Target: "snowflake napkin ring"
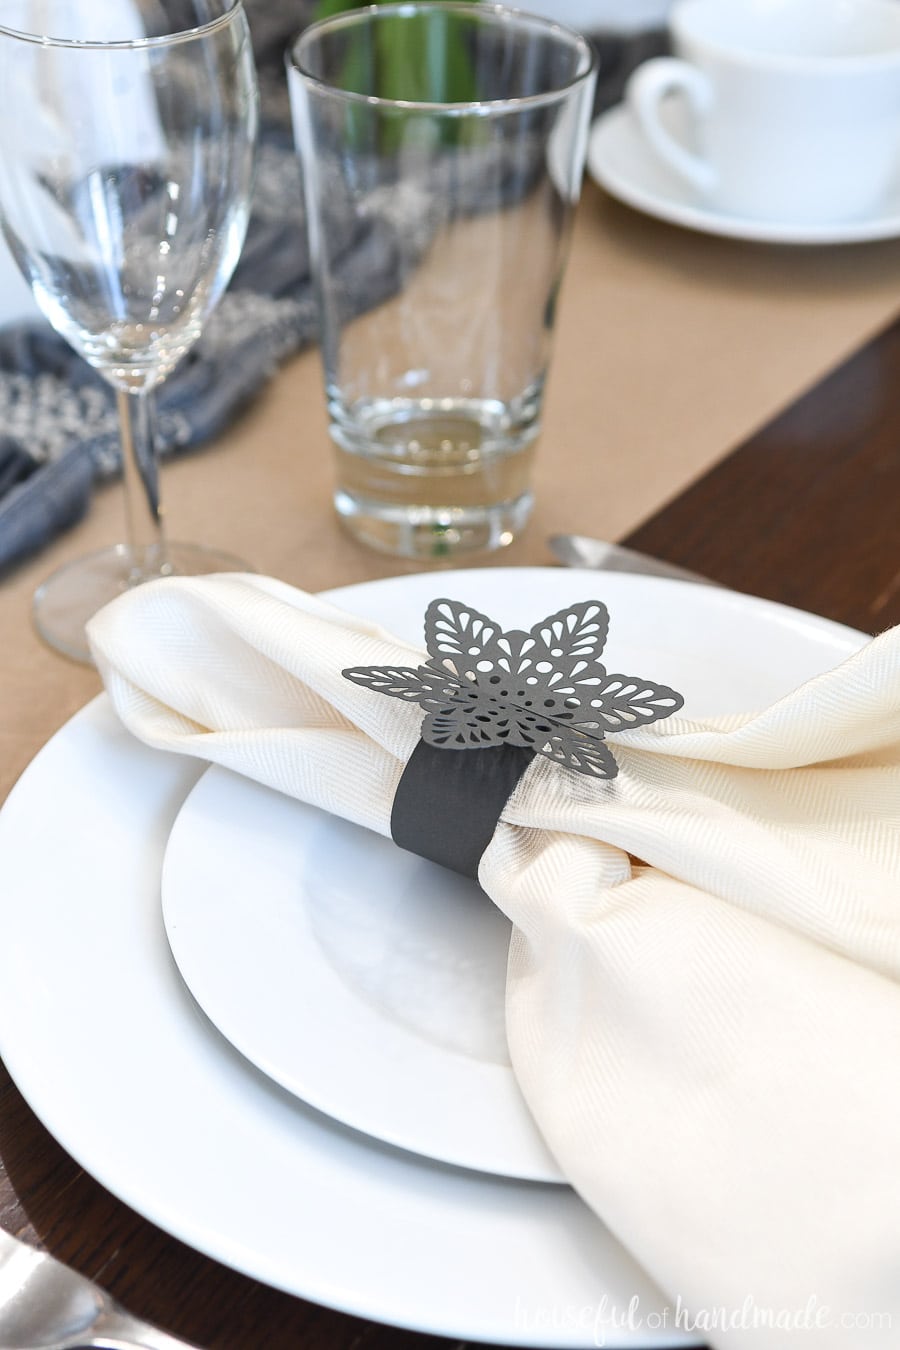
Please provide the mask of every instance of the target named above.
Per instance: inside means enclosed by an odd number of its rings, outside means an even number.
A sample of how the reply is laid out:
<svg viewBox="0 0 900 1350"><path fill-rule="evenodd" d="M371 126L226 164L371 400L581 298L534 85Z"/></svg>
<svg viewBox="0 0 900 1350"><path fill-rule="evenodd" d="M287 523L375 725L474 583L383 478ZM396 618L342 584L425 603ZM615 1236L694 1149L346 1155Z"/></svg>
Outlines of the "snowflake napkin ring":
<svg viewBox="0 0 900 1350"><path fill-rule="evenodd" d="M604 738L607 733L645 725L678 712L684 700L675 690L637 677L608 673L600 658L608 633L608 611L599 600L583 601L547 617L528 631L504 631L489 617L455 600L437 599L429 605L424 621L429 662L419 667L354 667L341 672L351 681L388 696L418 703L426 712L420 742L405 769L394 802L391 824L393 838L403 847L473 876L505 803L536 753L583 775L606 780L614 778L619 768Z"/></svg>

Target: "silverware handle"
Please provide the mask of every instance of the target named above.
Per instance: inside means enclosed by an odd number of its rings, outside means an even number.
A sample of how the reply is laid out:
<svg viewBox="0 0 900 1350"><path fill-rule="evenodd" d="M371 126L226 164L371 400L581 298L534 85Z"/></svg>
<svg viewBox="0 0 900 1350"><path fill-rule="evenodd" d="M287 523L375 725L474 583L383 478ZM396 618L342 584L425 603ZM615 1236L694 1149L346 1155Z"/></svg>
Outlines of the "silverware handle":
<svg viewBox="0 0 900 1350"><path fill-rule="evenodd" d="M638 575L653 576L715 586L720 584L711 579L675 564L644 554L621 545L585 536L560 534L548 538L548 547L564 565L604 571L630 573Z"/></svg>
<svg viewBox="0 0 900 1350"><path fill-rule="evenodd" d="M102 1311L91 1326L89 1339L82 1339L77 1342L78 1347L94 1347L98 1350L199 1350L196 1346L180 1339L113 1306Z"/></svg>

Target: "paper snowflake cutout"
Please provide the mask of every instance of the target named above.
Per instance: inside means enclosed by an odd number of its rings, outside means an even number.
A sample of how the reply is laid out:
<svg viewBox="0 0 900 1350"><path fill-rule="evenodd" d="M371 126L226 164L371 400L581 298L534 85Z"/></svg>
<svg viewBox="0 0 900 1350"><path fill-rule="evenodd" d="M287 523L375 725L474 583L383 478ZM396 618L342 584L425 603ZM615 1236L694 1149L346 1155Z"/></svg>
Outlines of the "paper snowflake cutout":
<svg viewBox="0 0 900 1350"><path fill-rule="evenodd" d="M604 740L605 734L647 724L676 713L683 705L683 697L670 688L637 677L608 673L600 658L608 632L608 611L600 601L585 601L547 617L528 631L503 632L496 622L471 607L447 598L431 602L424 621L429 662L417 668L369 667L344 669L343 676L376 692L419 704L427 713L421 732L422 739L436 748L472 749L511 745L529 749L578 772L605 780L617 776L618 766Z"/></svg>

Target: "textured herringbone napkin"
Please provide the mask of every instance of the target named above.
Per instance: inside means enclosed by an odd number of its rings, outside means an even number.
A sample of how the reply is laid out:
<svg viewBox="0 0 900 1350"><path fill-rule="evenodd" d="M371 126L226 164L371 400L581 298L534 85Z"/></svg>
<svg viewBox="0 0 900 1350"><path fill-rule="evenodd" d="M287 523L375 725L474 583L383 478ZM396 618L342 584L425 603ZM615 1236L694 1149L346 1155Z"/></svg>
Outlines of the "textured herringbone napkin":
<svg viewBox="0 0 900 1350"><path fill-rule="evenodd" d="M516 788L482 859L478 880L514 925L508 969L507 1026L512 1062L524 1095L560 1166L580 1194L669 1294L698 1315L707 1340L720 1347L893 1347L900 1328L900 632L898 628L874 640L840 667L747 717L700 723L677 717L611 739L621 772L610 782L593 780L536 757ZM115 602L93 621L89 636L109 693L126 726L149 744L213 761L386 834L394 791L420 733L421 709L350 683L341 670L361 665L416 665L419 653L385 633L272 580L237 576L152 582Z"/></svg>

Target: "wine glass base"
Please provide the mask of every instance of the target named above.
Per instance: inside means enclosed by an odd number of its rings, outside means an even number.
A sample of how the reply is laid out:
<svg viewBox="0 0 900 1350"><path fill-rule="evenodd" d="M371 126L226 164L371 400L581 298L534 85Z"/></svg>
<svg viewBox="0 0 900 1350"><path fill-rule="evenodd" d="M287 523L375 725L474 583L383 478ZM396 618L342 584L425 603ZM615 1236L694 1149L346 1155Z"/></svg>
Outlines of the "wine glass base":
<svg viewBox="0 0 900 1350"><path fill-rule="evenodd" d="M136 573L133 552L126 545L114 545L81 558L58 569L36 590L33 601L33 619L38 633L46 643L62 654L78 662L93 664L85 632L86 623L107 603L142 581L173 575L195 576L219 572L250 572L252 568L235 556L192 544L172 543L166 545L165 564Z"/></svg>

